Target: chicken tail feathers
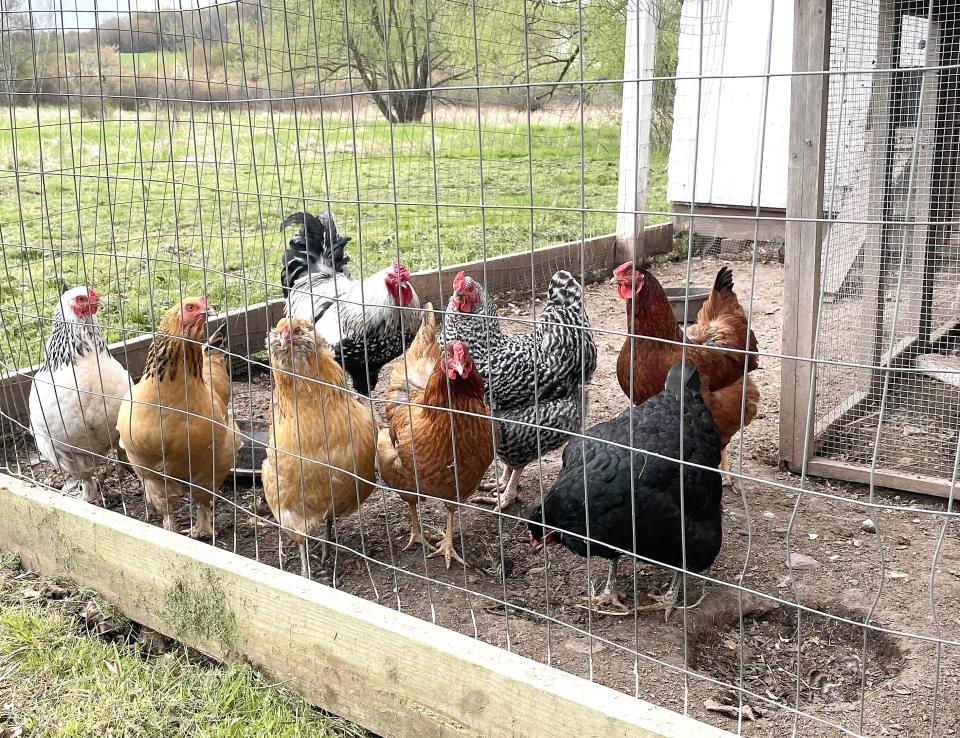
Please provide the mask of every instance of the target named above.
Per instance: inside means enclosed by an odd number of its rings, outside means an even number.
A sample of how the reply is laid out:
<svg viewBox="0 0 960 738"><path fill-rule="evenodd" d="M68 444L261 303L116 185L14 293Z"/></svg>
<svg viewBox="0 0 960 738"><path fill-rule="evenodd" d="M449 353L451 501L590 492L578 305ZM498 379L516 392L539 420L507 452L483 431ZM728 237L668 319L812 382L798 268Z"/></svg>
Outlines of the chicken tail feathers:
<svg viewBox="0 0 960 738"><path fill-rule="evenodd" d="M292 225L301 225L297 234L289 239L287 248L284 255L284 262L281 280L285 296L300 278L310 273L319 273L329 275L343 272L350 259L345 254L345 247L352 237L339 235L332 214L326 211L317 216L304 211L288 215L281 223L281 231Z"/></svg>
<svg viewBox="0 0 960 738"><path fill-rule="evenodd" d="M724 266L718 271L714 284L713 290L718 293L727 291L732 292L734 289L734 284L733 273L728 267Z"/></svg>
<svg viewBox="0 0 960 738"><path fill-rule="evenodd" d="M438 339L437 334L437 321L435 312L433 310L432 302L428 302L423 308L424 317L423 322L408 350L408 356L417 357L427 354L433 354L433 349L436 349L436 353L439 353Z"/></svg>
<svg viewBox="0 0 960 738"><path fill-rule="evenodd" d="M582 287L569 271L561 270L553 274L547 293L547 299L549 303L565 307L571 307L582 304Z"/></svg>
<svg viewBox="0 0 960 738"><path fill-rule="evenodd" d="M224 326L221 325L208 339L204 345L203 350L205 354L209 354L213 350L223 351L225 345L224 330Z"/></svg>

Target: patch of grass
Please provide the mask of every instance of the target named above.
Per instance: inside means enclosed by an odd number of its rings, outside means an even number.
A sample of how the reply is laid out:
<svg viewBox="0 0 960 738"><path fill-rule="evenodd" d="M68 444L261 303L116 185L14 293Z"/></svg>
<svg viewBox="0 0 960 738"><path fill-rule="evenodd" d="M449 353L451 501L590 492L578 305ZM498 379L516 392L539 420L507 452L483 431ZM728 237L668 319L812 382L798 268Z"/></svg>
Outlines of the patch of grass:
<svg viewBox="0 0 960 738"><path fill-rule="evenodd" d="M0 734L4 727L17 727L32 738L79 738L93 735L130 737L172 735L242 738L311 736L336 738L367 735L359 728L341 720L321 715L296 695L270 683L248 667L215 665L180 648L158 656L130 636L106 639L90 635L75 610L92 596L88 593L76 593L17 571L16 559L0 553ZM107 605L99 602L97 611L110 612Z"/></svg>
<svg viewBox="0 0 960 738"><path fill-rule="evenodd" d="M110 341L151 330L164 310L184 296L205 292L217 307L232 309L281 296L278 284L285 237L277 230L283 215L302 209L334 211L341 232L355 237L348 249L355 275L380 269L399 253L413 270L526 250L614 231L619 147L619 122L525 126L503 123L437 122L390 127L385 121L363 119L352 125L349 112L252 113L237 106L228 111L143 110L103 121L81 120L75 110L21 108L0 123L0 314L6 334L0 345L0 359L7 368L39 361L44 324L63 285L89 284L108 299L100 315ZM666 213L666 151L657 149L652 154L649 209Z"/></svg>

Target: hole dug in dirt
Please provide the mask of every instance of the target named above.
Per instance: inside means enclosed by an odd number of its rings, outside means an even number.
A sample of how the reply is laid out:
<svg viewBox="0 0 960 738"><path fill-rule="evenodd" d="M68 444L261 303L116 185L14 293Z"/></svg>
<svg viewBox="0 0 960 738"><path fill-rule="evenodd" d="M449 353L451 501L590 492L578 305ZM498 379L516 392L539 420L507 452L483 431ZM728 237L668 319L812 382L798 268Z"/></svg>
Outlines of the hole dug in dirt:
<svg viewBox="0 0 960 738"><path fill-rule="evenodd" d="M781 606L748 609L745 602L743 624L743 688L782 704L794 705L797 686L797 659L799 654L800 704L854 702L860 699L862 692L899 675L904 665L903 653L891 636L872 630L867 631L865 659L863 628L806 611L801 612L799 647L797 635L797 607ZM694 669L735 687L740 680L740 626L736 602L725 602L721 608L699 619L692 630L690 644L691 664ZM857 622L863 622L864 613L828 603L818 603L815 608Z"/></svg>

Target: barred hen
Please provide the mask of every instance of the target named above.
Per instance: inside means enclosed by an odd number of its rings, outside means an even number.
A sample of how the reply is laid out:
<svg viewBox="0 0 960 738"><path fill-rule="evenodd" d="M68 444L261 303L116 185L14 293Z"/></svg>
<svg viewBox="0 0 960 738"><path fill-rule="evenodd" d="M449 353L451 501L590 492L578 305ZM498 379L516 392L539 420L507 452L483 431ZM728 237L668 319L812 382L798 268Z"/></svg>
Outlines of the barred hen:
<svg viewBox="0 0 960 738"><path fill-rule="evenodd" d="M350 258L343 253L350 238L339 235L332 215L327 211L318 217L306 212L299 212L288 216L281 224L281 230L293 224L301 224L299 232L289 240L285 253L281 281L286 301L286 316L315 323L317 333L333 351L337 361L349 375L357 392L369 396L377 384L379 373L385 365L402 354L417 332L421 320L419 299L410 282L410 272L399 261L361 281L353 280L346 268Z"/></svg>
<svg viewBox="0 0 960 738"><path fill-rule="evenodd" d="M581 398L582 385L590 380L596 368L597 353L583 301L582 287L569 272L560 270L554 274L548 287L546 304L533 331L519 334L502 334L495 305L478 283L463 272L457 274L444 325L444 341L463 340L470 346L479 371L486 379L494 417L498 420L499 438L497 454L505 467L499 481L483 487L496 493L491 497L479 497L474 501L494 504L497 512L516 502L520 477L524 468L542 455L563 445L572 433L581 430L583 413Z"/></svg>
<svg viewBox="0 0 960 738"><path fill-rule="evenodd" d="M585 433L593 440L573 439L564 451L562 470L542 504L529 515L530 540L536 550L549 543L561 543L579 556L589 555L584 536L591 539L589 553L610 560L606 587L600 596L591 598L591 605L625 613L626 609L616 590L616 571L621 549L653 561L699 573L710 566L716 558L722 543L721 499L723 486L718 471L721 446L717 427L700 393L699 377L692 364L670 368L663 391L609 421L594 426ZM655 604L637 609L665 609L667 618L677 602L680 574L676 571L666 595ZM706 468L686 466L683 473L683 518L681 514L680 453L680 398L683 393L683 460ZM634 453L609 442L630 446L631 424ZM668 458L654 457L643 452L653 452ZM682 552L685 537L686 562Z"/></svg>

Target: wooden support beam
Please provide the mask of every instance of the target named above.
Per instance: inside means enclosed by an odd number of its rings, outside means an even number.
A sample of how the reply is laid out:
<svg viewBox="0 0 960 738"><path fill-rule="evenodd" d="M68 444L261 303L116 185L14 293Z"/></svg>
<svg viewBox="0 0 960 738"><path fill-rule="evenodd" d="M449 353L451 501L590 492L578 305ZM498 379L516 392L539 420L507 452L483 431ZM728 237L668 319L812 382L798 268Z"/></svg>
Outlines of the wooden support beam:
<svg viewBox="0 0 960 738"><path fill-rule="evenodd" d="M867 213L869 222L864 245L863 274L863 293L864 313L861 323L870 345L864 355L872 366L879 367L884 347L884 317L888 259L892 241L898 238L899 230L894 220L896 212L892 194L894 185L896 132L892 120L893 72L874 72L871 81L871 92L865 140L866 154L869 167L867 176L869 196ZM899 65L899 52L903 18L896 12L894 0L880 0L878 11L878 44L876 62L879 69L892 69ZM875 369L872 374L870 392L875 394L882 385L882 372Z"/></svg>
<svg viewBox="0 0 960 738"><path fill-rule="evenodd" d="M644 259L649 253L645 241L644 216L642 212L647 208L647 192L650 149L650 128L653 111L653 80L655 61L657 30L656 24L657 0L649 0L645 3L631 2L626 3L626 32L624 53L622 107L617 206L617 261Z"/></svg>
<svg viewBox="0 0 960 738"><path fill-rule="evenodd" d="M609 234L578 241L566 242L535 250L450 265L439 270L431 270L414 273L411 277L411 282L422 302L431 301L437 309L445 307L452 290L452 282L458 271L463 271L483 284L488 292L495 293L518 289L523 290L534 290L538 296L545 290L549 279L557 270L568 269L579 279L581 275L581 252L588 279L591 273L598 272L608 275L615 263L615 236Z"/></svg>
<svg viewBox="0 0 960 738"><path fill-rule="evenodd" d="M64 576L101 593L130 618L219 659L243 659L301 692L308 701L384 736L446 738L469 736L512 738L545 735L555 738L733 738L730 733L382 606L125 516L0 475L0 548L18 554L26 566L47 576Z"/></svg>
<svg viewBox="0 0 960 738"><path fill-rule="evenodd" d="M910 473L899 470L894 471L879 469L874 474L875 486L947 498L951 493L950 479ZM870 467L866 466L814 456L808 464L808 473L813 476L864 484L870 484ZM954 490L955 497L960 490Z"/></svg>
<svg viewBox="0 0 960 738"><path fill-rule="evenodd" d="M820 71L824 74L801 74L793 77L791 85L791 122L789 148L787 218L785 229L784 319L782 337L783 355L800 357L795 360L783 359L781 370L780 456L792 469L799 469L803 462L804 437L812 430L812 418L807 418L808 399L814 390L815 373L813 364L802 359L811 358L817 319L820 282L825 155L830 59L831 0L795 0L794 8L793 71L799 73Z"/></svg>

